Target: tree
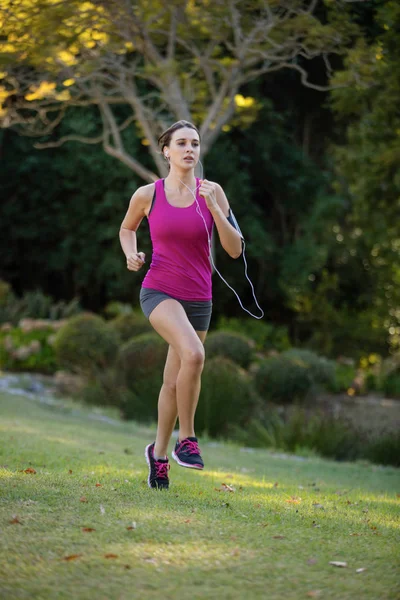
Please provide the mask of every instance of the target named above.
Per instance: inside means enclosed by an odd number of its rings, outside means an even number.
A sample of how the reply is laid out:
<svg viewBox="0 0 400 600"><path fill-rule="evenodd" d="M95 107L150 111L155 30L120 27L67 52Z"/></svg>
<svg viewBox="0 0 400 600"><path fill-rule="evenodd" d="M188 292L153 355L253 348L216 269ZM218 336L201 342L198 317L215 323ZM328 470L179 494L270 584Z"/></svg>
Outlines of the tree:
<svg viewBox="0 0 400 600"><path fill-rule="evenodd" d="M299 72L303 85L323 90L326 86L308 81L306 63L319 57L330 75L330 56L343 53L358 28L349 20L347 0L170 0L167 4L160 0L94 0L90 3L79 0L2 0L0 15L2 38L0 42L0 63L3 69L0 91L0 126L17 128L23 134L46 137L37 147L58 146L69 140L77 140L86 144L102 143L105 152L126 164L143 179L150 182L158 176L127 150L124 133L134 124L144 145L148 145L157 173L166 174L166 166L157 148L157 136L171 121L183 118L200 124L203 156L207 153L221 132L234 123L247 123L255 118L258 108L254 98L239 94L244 85L257 77L286 68ZM56 139L57 128L70 107L95 105L101 114L102 128L98 135L89 136L73 133Z"/></svg>
<svg viewBox="0 0 400 600"><path fill-rule="evenodd" d="M346 122L346 137L344 145L337 144L334 150L338 191L346 197L350 207L346 221L336 233L342 248L340 269L347 269L353 282L359 279L361 272L368 283L358 291L358 310L370 310L370 328L383 328L387 331L392 348L400 347L400 179L399 171L400 153L400 116L398 108L400 93L400 4L392 0L378 3L375 21L377 34L370 42L360 39L347 57L344 69L335 75L335 83L343 87L332 92L332 105L339 119ZM350 90L345 87L350 78L358 83Z"/></svg>

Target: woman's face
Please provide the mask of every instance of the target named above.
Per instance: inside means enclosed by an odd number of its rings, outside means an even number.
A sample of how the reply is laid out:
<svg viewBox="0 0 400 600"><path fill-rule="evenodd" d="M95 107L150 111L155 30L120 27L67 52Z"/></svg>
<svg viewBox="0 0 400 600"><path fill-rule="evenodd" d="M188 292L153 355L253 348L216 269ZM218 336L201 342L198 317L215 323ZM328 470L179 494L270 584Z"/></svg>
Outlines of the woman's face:
<svg viewBox="0 0 400 600"><path fill-rule="evenodd" d="M200 143L198 133L192 128L183 127L175 131L172 135L169 146L164 148L164 153L169 157L170 163L180 168L189 169L194 168L199 160L200 150Z"/></svg>

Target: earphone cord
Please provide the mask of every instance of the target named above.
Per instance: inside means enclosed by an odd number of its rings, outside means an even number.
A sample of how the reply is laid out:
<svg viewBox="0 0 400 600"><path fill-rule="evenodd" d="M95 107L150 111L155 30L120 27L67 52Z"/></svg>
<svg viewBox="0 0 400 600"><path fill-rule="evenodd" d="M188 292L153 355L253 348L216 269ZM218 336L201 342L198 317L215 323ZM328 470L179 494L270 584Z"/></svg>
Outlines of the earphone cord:
<svg viewBox="0 0 400 600"><path fill-rule="evenodd" d="M246 278L250 284L252 291L253 297L257 307L261 311L261 316L255 315L243 306L242 302L239 296L232 286L226 281L216 267L212 256L211 239L206 222L203 215L198 201L196 195L197 190L201 187L198 185L194 191L183 182L179 180L191 193L196 203L196 211L202 218L206 231L208 240L210 261L214 269L222 280L235 295L242 309L255 319L261 319L265 315L257 300L255 293L254 287L248 275L248 267L245 255L245 242L242 237L243 247L242 253L245 266L245 274ZM202 171L204 170L201 163L199 160ZM202 175L201 179L203 179Z"/></svg>

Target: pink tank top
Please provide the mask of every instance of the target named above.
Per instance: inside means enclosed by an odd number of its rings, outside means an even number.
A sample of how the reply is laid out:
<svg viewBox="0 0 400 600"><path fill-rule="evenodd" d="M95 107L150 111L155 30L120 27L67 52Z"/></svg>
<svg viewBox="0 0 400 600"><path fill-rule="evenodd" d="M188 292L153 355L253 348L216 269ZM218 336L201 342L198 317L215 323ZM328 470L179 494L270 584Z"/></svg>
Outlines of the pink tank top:
<svg viewBox="0 0 400 600"><path fill-rule="evenodd" d="M212 300L212 289L211 278L212 272L209 257L209 248L206 230L203 220L196 210L197 205L195 201L188 207L182 208L172 206L167 200L164 189L164 180L160 179L155 184L155 199L148 218L153 251L151 265L143 281L142 287L161 291L175 298L183 300L201 301ZM211 236L214 221L204 199L197 190L196 195L201 211L206 222L209 234ZM196 179L196 188L200 180Z"/></svg>

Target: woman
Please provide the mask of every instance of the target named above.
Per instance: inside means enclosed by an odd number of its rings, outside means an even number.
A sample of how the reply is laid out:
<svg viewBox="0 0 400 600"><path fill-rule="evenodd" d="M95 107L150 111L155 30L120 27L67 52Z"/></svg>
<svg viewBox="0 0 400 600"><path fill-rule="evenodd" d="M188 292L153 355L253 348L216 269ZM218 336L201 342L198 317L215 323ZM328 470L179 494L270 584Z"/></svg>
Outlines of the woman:
<svg viewBox="0 0 400 600"><path fill-rule="evenodd" d="M154 329L169 345L162 385L158 401L158 422L156 440L146 447L145 454L149 469L148 485L153 488L167 489L169 485L167 448L178 417L179 421L179 436L172 455L180 466L203 469L204 465L194 430L194 418L200 391L201 374L204 366L204 343L211 318L212 304L211 267L209 257L209 238L215 223L222 246L235 259L241 255L241 237L229 220L230 210L228 201L220 185L204 180L196 179L194 171L200 155L200 136L196 126L186 121L177 121L159 137L160 148L169 165L169 173L166 178L139 188L133 195L120 230L121 245L126 257L128 270L137 272L145 264L145 255L137 249L136 232L144 216L148 219L153 249L151 265L144 279L140 294L141 307Z"/></svg>

